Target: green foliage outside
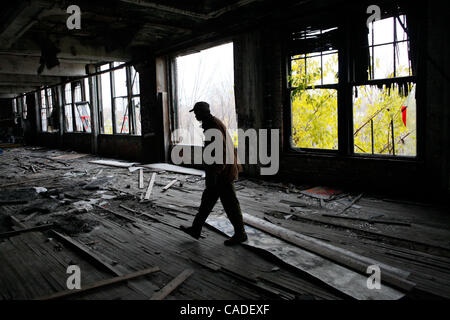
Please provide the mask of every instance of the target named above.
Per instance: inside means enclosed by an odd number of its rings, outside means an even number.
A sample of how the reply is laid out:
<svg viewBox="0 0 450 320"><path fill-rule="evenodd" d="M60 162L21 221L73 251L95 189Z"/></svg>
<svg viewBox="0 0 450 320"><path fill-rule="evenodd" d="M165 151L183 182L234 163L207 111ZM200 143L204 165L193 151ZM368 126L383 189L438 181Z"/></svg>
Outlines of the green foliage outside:
<svg viewBox="0 0 450 320"><path fill-rule="evenodd" d="M373 154L390 154L410 156L416 156L416 119L415 86L410 86L409 95L405 97L401 95L397 87L379 89L375 86L362 86L354 88L353 107L354 137L354 152L372 154L372 121L373 123ZM337 119L337 89L319 89L314 86L321 83L321 76L324 80L322 84L330 84L337 83L338 63L338 54L333 54L331 59L324 60L323 67L323 76L321 72L320 61L310 58L293 60L291 64L292 73L289 80L293 89L291 93L292 121L292 146L300 148L315 148L336 150L338 146ZM406 127L403 122L401 110L402 106L407 106ZM392 136L391 119L394 126L394 134L395 150L392 144ZM375 67L381 67L378 59ZM393 77L392 73L387 77ZM305 63L307 68L305 73Z"/></svg>
<svg viewBox="0 0 450 320"><path fill-rule="evenodd" d="M337 90L333 89L315 89L314 85L321 82L321 73L320 60L306 58L304 59L293 60L291 66L292 70L291 79L291 86L297 88L292 91L291 97L292 105L292 142L294 147L305 148L338 149L337 116ZM333 54L331 59L324 64L323 77L325 79L332 77L330 82L337 83L337 72L338 58L337 54Z"/></svg>

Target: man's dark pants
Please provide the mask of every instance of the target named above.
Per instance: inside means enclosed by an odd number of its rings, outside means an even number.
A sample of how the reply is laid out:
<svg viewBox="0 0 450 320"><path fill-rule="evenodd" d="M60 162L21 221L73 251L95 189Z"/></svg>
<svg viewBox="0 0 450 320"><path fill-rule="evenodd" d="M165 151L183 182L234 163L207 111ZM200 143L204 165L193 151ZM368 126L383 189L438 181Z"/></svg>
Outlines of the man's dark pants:
<svg viewBox="0 0 450 320"><path fill-rule="evenodd" d="M204 224L219 198L221 201L228 218L233 226L236 235L241 235L245 233L243 219L239 202L237 198L233 182L223 181L225 180L210 170L206 170L206 176L205 181L206 187L202 195L201 204L198 212L194 220L192 225L195 230L200 230Z"/></svg>

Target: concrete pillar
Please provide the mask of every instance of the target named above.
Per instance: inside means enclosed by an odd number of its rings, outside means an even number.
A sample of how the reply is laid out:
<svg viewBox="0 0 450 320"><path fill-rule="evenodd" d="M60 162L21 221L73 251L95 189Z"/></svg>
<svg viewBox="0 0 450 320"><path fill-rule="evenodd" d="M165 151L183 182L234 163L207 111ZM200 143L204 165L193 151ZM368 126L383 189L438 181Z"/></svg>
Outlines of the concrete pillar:
<svg viewBox="0 0 450 320"><path fill-rule="evenodd" d="M134 66L140 75L140 97L141 101L142 141L143 151L141 161L153 163L156 162L164 162L166 159L164 147L164 117L161 102L158 102L156 66L156 61L155 57L151 57L146 61Z"/></svg>

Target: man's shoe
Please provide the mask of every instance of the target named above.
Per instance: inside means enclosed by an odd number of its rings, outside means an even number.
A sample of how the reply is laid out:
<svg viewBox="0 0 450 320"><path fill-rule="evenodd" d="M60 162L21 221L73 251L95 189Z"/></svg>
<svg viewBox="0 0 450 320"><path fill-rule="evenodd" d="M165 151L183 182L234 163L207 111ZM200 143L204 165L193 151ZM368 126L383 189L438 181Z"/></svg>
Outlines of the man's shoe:
<svg viewBox="0 0 450 320"><path fill-rule="evenodd" d="M243 235L233 235L231 238L224 241L224 245L229 246L233 246L241 243L246 241L248 238L246 234L241 234Z"/></svg>
<svg viewBox="0 0 450 320"><path fill-rule="evenodd" d="M201 231L196 230L192 227L180 226L180 230L181 230L186 233L193 237L193 238L198 239L200 238Z"/></svg>

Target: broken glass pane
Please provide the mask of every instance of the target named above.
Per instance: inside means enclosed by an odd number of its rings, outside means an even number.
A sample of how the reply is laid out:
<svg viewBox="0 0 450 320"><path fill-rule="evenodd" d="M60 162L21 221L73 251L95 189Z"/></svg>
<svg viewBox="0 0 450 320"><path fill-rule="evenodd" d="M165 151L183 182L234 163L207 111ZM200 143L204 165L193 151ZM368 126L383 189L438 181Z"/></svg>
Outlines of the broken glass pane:
<svg viewBox="0 0 450 320"><path fill-rule="evenodd" d="M353 102L354 144L354 153L366 153L409 156L416 156L416 116L415 85L411 85L408 96L404 97L399 94L398 86L390 89L386 88L381 89L376 86L362 86L356 87L357 96L354 91ZM392 144L393 139L395 143Z"/></svg>
<svg viewBox="0 0 450 320"><path fill-rule="evenodd" d="M135 134L137 135L141 135L141 112L140 97L133 97L132 100L132 105L135 111L136 123Z"/></svg>
<svg viewBox="0 0 450 320"><path fill-rule="evenodd" d="M114 98L115 108L116 131L116 133L121 134L125 134L129 133L129 124L128 103L128 97L124 96L126 97L122 97Z"/></svg>
<svg viewBox="0 0 450 320"><path fill-rule="evenodd" d="M130 67L130 68L131 79L132 95L138 95L140 94L139 79L139 73L133 68L135 67Z"/></svg>
<svg viewBox="0 0 450 320"><path fill-rule="evenodd" d="M79 118L82 125L82 131L89 133L91 132L91 124L90 111L89 104L85 102L81 103L77 103L76 106L77 111L77 115L79 115Z"/></svg>

